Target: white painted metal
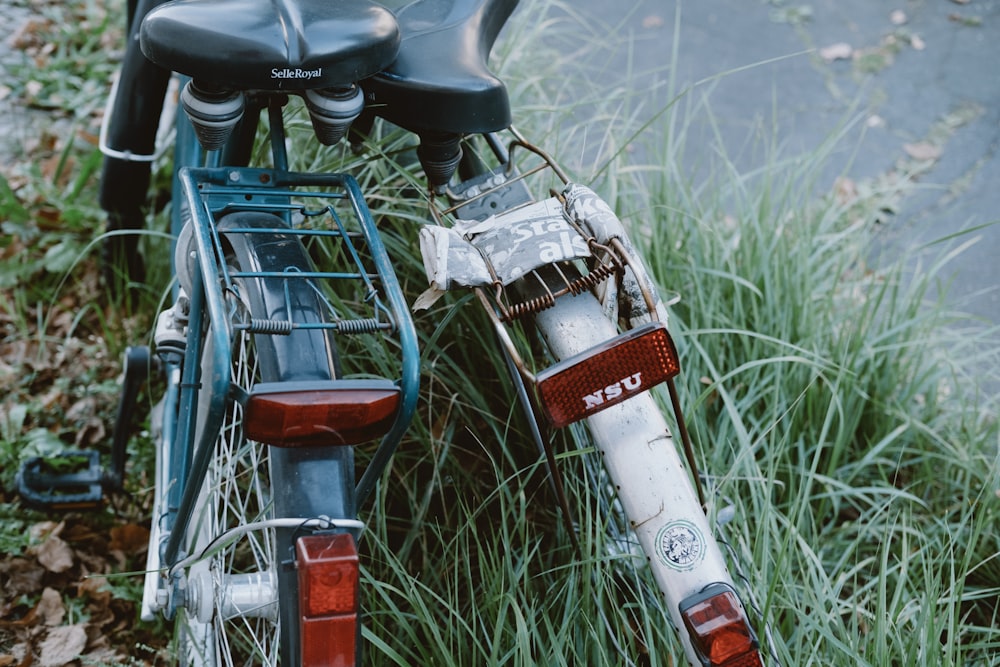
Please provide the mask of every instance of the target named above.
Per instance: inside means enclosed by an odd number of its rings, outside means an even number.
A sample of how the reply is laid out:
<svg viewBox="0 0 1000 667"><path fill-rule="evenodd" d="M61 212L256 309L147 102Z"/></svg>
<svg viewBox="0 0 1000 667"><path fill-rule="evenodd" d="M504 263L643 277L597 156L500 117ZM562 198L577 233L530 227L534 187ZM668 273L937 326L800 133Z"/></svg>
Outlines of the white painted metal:
<svg viewBox="0 0 1000 667"><path fill-rule="evenodd" d="M164 600L159 597L167 593L162 587L163 580L160 557L160 547L162 536L161 521L166 505L166 494L170 487L169 466L165 458L167 450L163 442L164 435L162 431L164 424L164 406L161 401L152 409L151 422L155 447L155 463L154 474L156 480L152 513L151 530L145 570L143 594L140 609L140 618L144 621L153 621L163 606ZM172 376L167 379L169 383L179 383L180 368L172 370Z"/></svg>
<svg viewBox="0 0 1000 667"><path fill-rule="evenodd" d="M587 425L619 497L621 504L642 547L675 627L683 627L678 605L681 600L714 582L733 583L707 520L659 407L649 391L587 418ZM537 315L537 325L551 352L559 359L565 359L614 337L617 328L605 317L597 300L588 293L559 299L555 306ZM699 665L687 639L682 637L691 665Z"/></svg>

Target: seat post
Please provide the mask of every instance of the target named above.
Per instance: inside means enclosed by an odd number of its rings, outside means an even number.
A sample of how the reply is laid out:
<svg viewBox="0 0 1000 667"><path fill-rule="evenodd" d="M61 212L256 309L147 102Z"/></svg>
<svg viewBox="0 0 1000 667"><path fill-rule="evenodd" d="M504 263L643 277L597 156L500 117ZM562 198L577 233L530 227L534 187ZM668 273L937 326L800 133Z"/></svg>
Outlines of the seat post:
<svg viewBox="0 0 1000 667"><path fill-rule="evenodd" d="M417 155L433 191L438 194L449 182L462 158L461 135L452 133L440 132L424 132L419 134L420 140Z"/></svg>

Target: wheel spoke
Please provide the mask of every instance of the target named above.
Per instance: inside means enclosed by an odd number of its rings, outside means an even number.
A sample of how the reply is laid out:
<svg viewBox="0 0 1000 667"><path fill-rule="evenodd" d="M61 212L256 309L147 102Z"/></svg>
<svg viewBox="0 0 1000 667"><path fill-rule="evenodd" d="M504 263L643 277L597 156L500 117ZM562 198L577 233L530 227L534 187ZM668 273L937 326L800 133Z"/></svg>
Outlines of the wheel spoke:
<svg viewBox="0 0 1000 667"><path fill-rule="evenodd" d="M181 625L179 654L183 664L225 667L240 665L276 665L278 660L278 623L275 569L274 528L267 526L259 530L249 531L219 549L210 549L207 558L188 570L190 581L201 573L206 585L196 589L179 618ZM188 553L199 553L231 529L272 518L267 447L244 439L242 427L242 406L232 401L217 439L215 455L209 469L198 506L202 515L196 518ZM247 391L260 378L252 335L240 335L234 342L232 353L232 381Z"/></svg>

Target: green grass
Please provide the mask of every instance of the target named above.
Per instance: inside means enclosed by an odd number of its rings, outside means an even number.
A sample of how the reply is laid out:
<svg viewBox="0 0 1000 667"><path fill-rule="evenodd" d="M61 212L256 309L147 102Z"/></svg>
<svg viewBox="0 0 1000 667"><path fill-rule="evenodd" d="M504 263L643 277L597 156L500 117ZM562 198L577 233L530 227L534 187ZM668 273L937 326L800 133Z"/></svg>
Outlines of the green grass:
<svg viewBox="0 0 1000 667"><path fill-rule="evenodd" d="M713 508L731 502L737 515L723 530L774 634L773 649L787 665L993 665L1000 650L1000 558L996 396L975 391L985 369L996 369L997 333L962 317L942 289L949 264L962 258L940 244L890 257L876 255L882 211L908 195L909 180L859 183L856 197L846 199L821 180L833 152L845 146L846 130L806 155L782 155L763 131L758 137L763 158L752 172L741 171L723 154L686 144L688 118L712 115L698 88L684 94L644 129L649 114L621 81L613 91L578 84L587 77L574 54L583 28L555 20L546 7L528 6L497 51L498 67L508 77L521 128L607 198L633 230L658 281L682 299L671 310L671 327L682 356L681 394L701 467L711 479ZM363 543L367 659L379 665L668 665L681 659L642 564L617 544L615 522L590 455L561 443L558 448L583 554L575 555L548 484L478 307L456 294L417 317L424 359L421 402L411 432L379 485ZM110 422L117 354L127 344L144 343L162 284L155 284L138 310L94 298L96 253L89 243L99 232L92 151L67 139L62 170L19 169L0 191L8 253L3 288L5 371L0 446L6 489L18 458L74 442L80 410L69 410L97 388L101 397L94 414ZM412 249L420 209L400 206L413 181L403 178L371 198L409 296L423 291L422 268ZM293 154L300 165L351 168L364 181L383 181L386 161L367 161L336 149ZM140 460L135 505L128 513L142 514L145 494ZM60 210L72 225L46 226L43 211ZM62 358L82 345L89 362L80 369ZM2 516L30 518L7 493ZM698 160L706 176L695 182L681 158ZM393 159L406 160L406 139L390 141ZM646 164L630 161L628 146L640 143ZM17 550L17 529L2 534L5 549ZM597 149L585 155L577 148L584 138ZM152 255L162 242L150 233L147 246ZM62 245L74 264L58 264ZM576 112L590 120L567 127Z"/></svg>

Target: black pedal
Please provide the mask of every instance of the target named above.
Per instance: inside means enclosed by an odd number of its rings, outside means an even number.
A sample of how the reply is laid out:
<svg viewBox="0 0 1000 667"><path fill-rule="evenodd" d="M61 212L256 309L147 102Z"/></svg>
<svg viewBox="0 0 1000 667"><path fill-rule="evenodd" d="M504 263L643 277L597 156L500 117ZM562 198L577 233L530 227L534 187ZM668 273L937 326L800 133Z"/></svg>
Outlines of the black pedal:
<svg viewBox="0 0 1000 667"><path fill-rule="evenodd" d="M104 474L98 451L82 450L78 452L65 452L49 457L33 457L23 465L17 476L18 491L26 505L33 508L63 510L96 508L102 504Z"/></svg>
<svg viewBox="0 0 1000 667"><path fill-rule="evenodd" d="M129 347L125 353L123 383L112 443L111 466L107 471L101 464L99 451L91 450L69 451L46 457L33 457L23 464L17 476L17 488L25 505L38 509L55 510L90 509L100 507L103 503L105 490L118 491L122 489L128 438L137 396L142 384L147 380L154 362L147 347Z"/></svg>

